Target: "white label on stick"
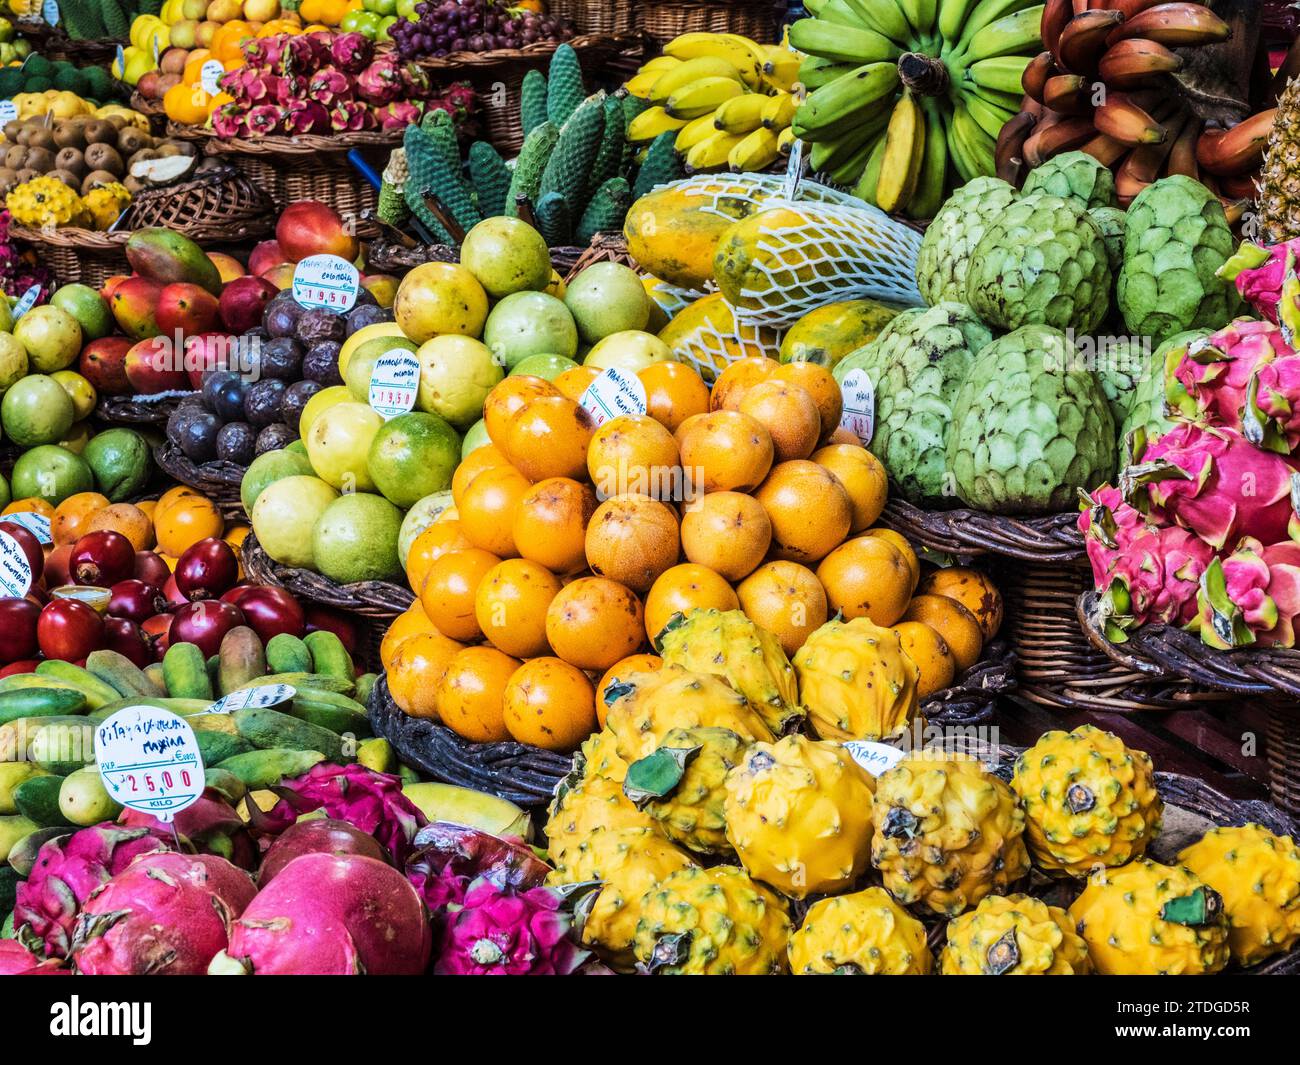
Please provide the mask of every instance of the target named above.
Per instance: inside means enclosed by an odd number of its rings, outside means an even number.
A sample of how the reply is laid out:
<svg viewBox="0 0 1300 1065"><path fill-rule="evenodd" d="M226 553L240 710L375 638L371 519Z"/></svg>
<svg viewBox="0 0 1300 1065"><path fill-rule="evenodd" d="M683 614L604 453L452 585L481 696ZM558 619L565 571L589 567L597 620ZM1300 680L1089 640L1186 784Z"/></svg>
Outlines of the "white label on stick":
<svg viewBox="0 0 1300 1065"><path fill-rule="evenodd" d="M18 108L11 99L0 100L0 126L7 123L18 119Z"/></svg>
<svg viewBox="0 0 1300 1065"><path fill-rule="evenodd" d="M13 309L12 316L15 322L35 306L41 294L41 285L31 285L19 299ZM1 111L0 113L0 124L4 121Z"/></svg>
<svg viewBox="0 0 1300 1065"><path fill-rule="evenodd" d="M887 745L870 741L852 740L843 744L855 761L873 776L878 777L883 773L892 768L906 756L904 751Z"/></svg>
<svg viewBox="0 0 1300 1065"><path fill-rule="evenodd" d="M49 25L54 26L58 24L60 17L60 11L57 0L43 0L41 10L43 20Z"/></svg>
<svg viewBox="0 0 1300 1065"><path fill-rule="evenodd" d="M200 83L203 91L210 95L215 95L220 91L219 82L225 71L224 65L219 60L208 60L201 65L200 72Z"/></svg>
<svg viewBox="0 0 1300 1065"><path fill-rule="evenodd" d="M0 529L0 590L7 596L20 598L26 596L32 585L32 570L30 562L19 540Z"/></svg>
<svg viewBox="0 0 1300 1065"><path fill-rule="evenodd" d="M18 512L0 517L0 523L10 523L28 530L43 544L53 543L50 518L34 512Z"/></svg>
<svg viewBox="0 0 1300 1065"><path fill-rule="evenodd" d="M647 409L647 395L644 385L636 375L616 368L609 368L593 381L580 397L579 404L590 416L596 427L616 417L627 415L644 415Z"/></svg>
<svg viewBox="0 0 1300 1065"><path fill-rule="evenodd" d="M874 388L871 380L865 370L855 369L847 373L841 383L843 410L840 426L855 434L865 447L870 444L874 431Z"/></svg>
<svg viewBox="0 0 1300 1065"><path fill-rule="evenodd" d="M293 298L304 307L329 309L341 313L347 312L355 305L358 294L360 276L356 267L345 259L332 254L317 254L302 260L296 265L293 280Z"/></svg>
<svg viewBox="0 0 1300 1065"><path fill-rule="evenodd" d="M296 695L296 689L292 686L284 684L275 684L242 689L229 693L215 702L205 713L214 714L227 714L250 707L261 708L271 707L290 700Z"/></svg>
<svg viewBox="0 0 1300 1065"><path fill-rule="evenodd" d="M160 708L138 705L118 711L99 725L95 732L95 755L100 774L109 793L120 805L152 815L164 822L173 820L176 813L197 801L204 789L204 764L192 727L183 718Z"/></svg>
<svg viewBox="0 0 1300 1065"><path fill-rule="evenodd" d="M419 387L420 365L415 353L403 348L394 348L382 354L373 366L369 387L369 405L387 420L409 412L414 408Z"/></svg>

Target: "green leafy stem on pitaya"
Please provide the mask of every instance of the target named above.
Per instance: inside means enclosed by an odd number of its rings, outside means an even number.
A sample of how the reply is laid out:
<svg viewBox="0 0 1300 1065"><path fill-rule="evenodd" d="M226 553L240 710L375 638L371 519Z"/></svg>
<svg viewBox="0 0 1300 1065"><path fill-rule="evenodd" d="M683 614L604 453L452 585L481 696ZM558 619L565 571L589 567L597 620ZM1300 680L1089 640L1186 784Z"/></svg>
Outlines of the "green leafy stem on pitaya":
<svg viewBox="0 0 1300 1065"><path fill-rule="evenodd" d="M1295 646L1297 621L1300 617L1300 543L1289 541L1264 546L1256 539L1244 538L1230 555L1211 564L1202 576L1198 604L1198 623L1202 641L1210 646L1223 649L1257 644L1290 648Z"/></svg>
<svg viewBox="0 0 1300 1065"><path fill-rule="evenodd" d="M1295 354L1278 327L1271 323L1246 319L1239 319L1209 336L1189 343L1172 369L1173 376L1192 399L1194 420L1217 427L1243 431L1243 412L1252 380L1258 371L1275 360Z"/></svg>
<svg viewBox="0 0 1300 1065"><path fill-rule="evenodd" d="M550 870L521 839L503 838L469 827L445 822L435 822L420 829L414 840L415 850L405 863L406 874L419 893L432 914L437 915L450 905L462 903L469 885L479 877L488 876L498 883L518 888L530 888L542 883Z"/></svg>
<svg viewBox="0 0 1300 1065"><path fill-rule="evenodd" d="M1279 306L1286 277L1289 271L1294 273L1294 261L1300 250L1300 238L1269 246L1262 246L1243 241L1236 253L1216 271L1219 277L1233 282L1243 299L1252 305L1260 315L1275 324L1279 324Z"/></svg>

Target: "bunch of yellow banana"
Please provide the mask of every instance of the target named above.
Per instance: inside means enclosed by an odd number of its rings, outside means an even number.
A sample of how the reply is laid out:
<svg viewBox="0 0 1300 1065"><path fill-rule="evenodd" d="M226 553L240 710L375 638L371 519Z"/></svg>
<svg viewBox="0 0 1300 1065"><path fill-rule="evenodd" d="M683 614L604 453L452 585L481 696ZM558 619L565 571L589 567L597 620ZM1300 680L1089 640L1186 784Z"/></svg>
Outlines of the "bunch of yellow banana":
<svg viewBox="0 0 1300 1065"><path fill-rule="evenodd" d="M629 124L628 137L634 143L647 143L666 133L675 133L675 147L690 170L762 171L768 168L790 149L794 136L791 126L798 104L795 91L801 57L784 43L765 46L739 35L720 33L688 33L668 42L662 55L647 62L627 84L628 93L651 104Z"/></svg>
<svg viewBox="0 0 1300 1065"><path fill-rule="evenodd" d="M1021 77L1032 55L1041 50L1040 28L1043 6L1035 0L804 0L812 16L790 26L789 44L806 55L798 78L808 93L793 118L793 135L808 143L811 168L886 211L918 218L932 217L955 185L995 171L994 150L1000 128L1019 111L1022 96Z"/></svg>

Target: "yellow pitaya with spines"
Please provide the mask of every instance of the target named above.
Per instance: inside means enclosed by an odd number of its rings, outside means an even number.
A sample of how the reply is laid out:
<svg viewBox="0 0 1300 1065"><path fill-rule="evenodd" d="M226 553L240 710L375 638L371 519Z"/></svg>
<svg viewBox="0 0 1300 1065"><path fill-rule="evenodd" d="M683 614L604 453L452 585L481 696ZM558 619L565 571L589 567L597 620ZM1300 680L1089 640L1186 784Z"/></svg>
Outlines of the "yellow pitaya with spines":
<svg viewBox="0 0 1300 1065"><path fill-rule="evenodd" d="M97 230L106 231L116 222L124 210L131 204L132 196L125 186L118 182L114 182L94 187L81 201L93 227Z"/></svg>
<svg viewBox="0 0 1300 1065"><path fill-rule="evenodd" d="M899 901L951 917L979 903L987 894L1003 894L1030 869L1024 839L1025 811L1009 787L973 757L924 751L912 753L878 778L873 811L872 862L882 875L884 885Z"/></svg>
<svg viewBox="0 0 1300 1065"><path fill-rule="evenodd" d="M718 675L744 696L774 734L780 734L790 722L803 718L795 673L776 636L753 622L740 610L695 609L671 619L655 640L665 666L677 666L697 672Z"/></svg>
<svg viewBox="0 0 1300 1065"><path fill-rule="evenodd" d="M1049 731L1017 758L1011 786L1025 805L1028 843L1036 864L1050 872L1082 877L1097 866L1120 866L1142 855L1161 829L1163 804L1157 792L1151 759L1146 753L1128 748L1119 737L1088 724L1069 732Z"/></svg>
<svg viewBox="0 0 1300 1065"><path fill-rule="evenodd" d="M17 224L31 228L83 226L89 219L80 197L57 177L44 175L21 184L6 196L6 207Z"/></svg>
<svg viewBox="0 0 1300 1065"><path fill-rule="evenodd" d="M897 632L876 626L866 617L848 621L830 620L813 632L793 658L801 695L812 729L821 739L887 741L903 737L918 715L917 685L920 671L904 651Z"/></svg>
<svg viewBox="0 0 1300 1065"><path fill-rule="evenodd" d="M749 874L795 899L849 889L869 864L872 829L872 780L842 745L791 735L773 744L757 743L751 746L738 766L726 776L726 835Z"/></svg>
<svg viewBox="0 0 1300 1065"><path fill-rule="evenodd" d="M1217 827L1180 853L1177 859L1221 895L1229 923L1229 945L1233 959L1243 966L1254 965L1276 954L1290 951L1300 939L1300 851L1292 838L1279 836L1255 823L1237 827Z"/></svg>
<svg viewBox="0 0 1300 1065"><path fill-rule="evenodd" d="M1190 870L1181 866L1167 866L1142 858L1116 869L1098 869L1089 879L1086 888L1068 909L1077 931L1086 942L1095 967L1101 975L1197 975L1221 971L1229 961L1228 924L1221 895Z"/></svg>
<svg viewBox="0 0 1300 1065"><path fill-rule="evenodd" d="M564 862L569 851L581 846L598 833L620 830L637 830L656 835L660 834L653 820L634 806L623 794L622 783L605 777L594 776L562 781L548 811L549 815L545 828L551 861L557 865Z"/></svg>
<svg viewBox="0 0 1300 1065"><path fill-rule="evenodd" d="M1017 894L1009 896L986 896L975 909L952 920L946 928L947 942L940 956L940 967L943 975L1087 975L1093 971L1086 943L1076 932L1066 911L1026 895Z"/></svg>
<svg viewBox="0 0 1300 1065"><path fill-rule="evenodd" d="M859 892L821 900L810 907L800 928L790 937L788 954L791 971L796 975L838 974L853 975L929 975L933 969L933 958L928 946L924 926L904 909L883 888L871 887Z"/></svg>
<svg viewBox="0 0 1300 1065"><path fill-rule="evenodd" d="M585 777L598 776L621 782L625 777L629 764L618 755L615 737L609 729L605 728L591 735L579 748L579 755L582 760L581 776Z"/></svg>
<svg viewBox="0 0 1300 1065"><path fill-rule="evenodd" d="M768 975L786 972L790 924L784 901L736 867L723 865L707 869L687 868L665 878L641 900L633 950L640 968L648 972L672 975Z"/></svg>

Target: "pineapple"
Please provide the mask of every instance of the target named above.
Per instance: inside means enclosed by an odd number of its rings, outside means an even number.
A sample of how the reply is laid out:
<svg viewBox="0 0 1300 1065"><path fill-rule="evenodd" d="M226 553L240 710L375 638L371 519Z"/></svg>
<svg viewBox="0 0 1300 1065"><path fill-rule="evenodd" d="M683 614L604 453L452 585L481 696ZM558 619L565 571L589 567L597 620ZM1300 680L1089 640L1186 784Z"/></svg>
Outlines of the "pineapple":
<svg viewBox="0 0 1300 1065"><path fill-rule="evenodd" d="M789 723L803 718L794 671L775 635L753 623L741 610L695 609L671 620L657 639L664 666L677 666L698 672L719 676L744 696L772 733L780 735Z"/></svg>
<svg viewBox="0 0 1300 1065"><path fill-rule="evenodd" d="M1259 182L1259 235L1254 239L1263 244L1281 243L1300 236L1300 173L1297 169L1300 149L1297 139L1300 128L1300 78L1293 78L1288 84L1278 101L1277 114L1272 126Z"/></svg>
<svg viewBox="0 0 1300 1065"><path fill-rule="evenodd" d="M1087 975L1093 971L1086 943L1074 930L1068 912L1026 895L1017 894L1009 896L986 896L975 909L954 919L946 926L947 943L940 956L940 967L943 975Z"/></svg>
<svg viewBox="0 0 1300 1065"><path fill-rule="evenodd" d="M729 854L731 850L726 834L724 783L730 770L739 763L748 743L734 732L720 728L692 728L669 730L662 745L652 754L634 763L629 769L623 790L630 800L657 822L669 838L695 852L705 854Z"/></svg>
<svg viewBox="0 0 1300 1065"><path fill-rule="evenodd" d="M927 944L925 927L904 909L882 888L872 887L856 893L821 900L810 907L799 930L790 937L788 954L791 971L796 975L929 975L933 969L933 959Z"/></svg>
<svg viewBox="0 0 1300 1065"><path fill-rule="evenodd" d="M726 834L748 873L793 898L845 891L859 878L869 863L872 826L872 779L841 745L791 735L774 744L755 743L726 778Z"/></svg>
<svg viewBox="0 0 1300 1065"><path fill-rule="evenodd" d="M640 916L636 928L634 950L640 968L648 972L672 975L767 975L785 972L790 925L784 901L735 866L717 866L709 869L689 868L670 874L640 900Z"/></svg>
<svg viewBox="0 0 1300 1065"><path fill-rule="evenodd" d="M715 727L730 730L746 740L772 740L774 736L762 718L743 696L718 677L704 673L695 673L665 665L662 670L631 674L620 682L629 689L610 706L605 727L613 734L619 756L630 763L650 755L662 745L668 733L676 728Z"/></svg>
<svg viewBox="0 0 1300 1065"><path fill-rule="evenodd" d="M813 731L822 739L888 741L905 735L917 714L918 669L903 651L897 632L876 626L867 618L855 618L848 622L831 620L814 631L795 655L794 662L801 693Z"/></svg>
<svg viewBox="0 0 1300 1065"><path fill-rule="evenodd" d="M1085 724L1071 732L1051 731L1018 757L1011 786L1025 805L1029 848L1037 865L1050 872L1082 877L1097 866L1120 866L1142 855L1161 829L1163 805L1156 790L1151 759L1143 752L1130 750L1117 736Z"/></svg>
<svg viewBox="0 0 1300 1065"><path fill-rule="evenodd" d="M872 862L881 872L885 887L905 905L918 905L951 918L991 893L1001 894L1030 870L1024 839L1025 813L1010 788L972 757L921 752L912 753L877 779L873 816Z"/></svg>
<svg viewBox="0 0 1300 1065"><path fill-rule="evenodd" d="M1100 869L1090 877L1087 886L1068 910L1086 944L1097 971L1103 975L1197 975L1221 971L1229 961L1228 924L1222 897L1188 868L1166 866L1141 858L1116 869Z"/></svg>
<svg viewBox="0 0 1300 1065"><path fill-rule="evenodd" d="M1216 827L1178 855L1178 860L1222 896L1229 924L1229 945L1233 959L1245 967L1255 964L1273 955L1291 950L1300 939L1300 852L1291 837L1281 837L1253 822L1241 827Z"/></svg>

